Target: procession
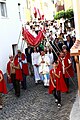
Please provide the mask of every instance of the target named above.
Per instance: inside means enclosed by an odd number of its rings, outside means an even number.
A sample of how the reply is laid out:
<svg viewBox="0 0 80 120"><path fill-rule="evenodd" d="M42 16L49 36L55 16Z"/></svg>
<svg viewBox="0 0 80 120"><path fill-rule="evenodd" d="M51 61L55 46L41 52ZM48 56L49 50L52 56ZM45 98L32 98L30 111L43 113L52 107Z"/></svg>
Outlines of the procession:
<svg viewBox="0 0 80 120"><path fill-rule="evenodd" d="M80 11L79 9L80 1L68 0L27 0L21 1L23 0L16 1L0 0L0 58L0 120L80 120L80 112L79 114L80 108L80 26Z"/></svg>
<svg viewBox="0 0 80 120"><path fill-rule="evenodd" d="M28 40L28 43L27 41L28 46L25 50L25 53L21 53L23 52L19 49L18 48L16 56L10 55L9 56L9 60L7 63L6 74L7 72L7 82L13 84L14 93L16 97L20 97L20 89L24 89L25 90L27 89L26 76L30 75L34 76L34 81L36 85L40 83L42 83L44 87L47 87L49 95L50 94L54 94L55 100L56 104L57 103L59 109L61 106L61 92L64 92L69 93L69 87L70 89L69 81L73 82L72 78L74 77L74 73L76 72L76 67L75 62L73 57L70 57L70 49L73 45L76 39L75 34L75 30L71 29L68 25L68 27L65 31L65 34L63 31L62 27L57 25L56 21L45 21L44 23L40 22L27 23L25 27L27 28L31 35L33 35L35 38L42 29L43 31L43 39L35 46L31 46L31 45ZM4 87L4 78L2 72L1 73L1 79L0 81L2 81L0 86L2 86L3 84L3 87L0 87L0 92L5 93L6 86ZM2 109L2 101L0 104L0 109Z"/></svg>

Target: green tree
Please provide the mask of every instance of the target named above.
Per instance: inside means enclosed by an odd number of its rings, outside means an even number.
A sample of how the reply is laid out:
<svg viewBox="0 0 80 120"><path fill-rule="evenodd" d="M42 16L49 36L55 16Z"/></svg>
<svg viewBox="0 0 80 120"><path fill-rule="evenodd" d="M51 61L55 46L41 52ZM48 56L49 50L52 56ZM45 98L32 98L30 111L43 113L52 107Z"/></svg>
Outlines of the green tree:
<svg viewBox="0 0 80 120"><path fill-rule="evenodd" d="M59 19L63 18L67 19L65 18L69 19L74 17L74 14L73 9L69 9L66 11L62 10L62 11L57 12L55 16L54 15L54 19L58 20Z"/></svg>
<svg viewBox="0 0 80 120"><path fill-rule="evenodd" d="M65 13L66 18L68 18L69 19L74 17L74 14L73 9L68 9Z"/></svg>

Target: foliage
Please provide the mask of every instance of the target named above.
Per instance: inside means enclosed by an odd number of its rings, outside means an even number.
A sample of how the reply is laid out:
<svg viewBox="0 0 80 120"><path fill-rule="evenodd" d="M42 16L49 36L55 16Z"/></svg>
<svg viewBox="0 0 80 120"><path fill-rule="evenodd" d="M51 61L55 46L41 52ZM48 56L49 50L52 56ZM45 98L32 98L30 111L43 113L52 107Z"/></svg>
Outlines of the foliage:
<svg viewBox="0 0 80 120"><path fill-rule="evenodd" d="M65 13L66 18L69 18L67 19L72 18L74 17L74 14L73 9L68 9Z"/></svg>
<svg viewBox="0 0 80 120"><path fill-rule="evenodd" d="M62 18L64 18L65 14L65 11L63 10L58 12L57 12L55 16L54 15L54 19L57 19L55 20Z"/></svg>
<svg viewBox="0 0 80 120"><path fill-rule="evenodd" d="M54 17L55 20L62 19L60 18L64 18L67 19L65 18L69 19L75 16L74 15L73 9L69 9L66 11L62 10L62 11L57 12L55 16Z"/></svg>

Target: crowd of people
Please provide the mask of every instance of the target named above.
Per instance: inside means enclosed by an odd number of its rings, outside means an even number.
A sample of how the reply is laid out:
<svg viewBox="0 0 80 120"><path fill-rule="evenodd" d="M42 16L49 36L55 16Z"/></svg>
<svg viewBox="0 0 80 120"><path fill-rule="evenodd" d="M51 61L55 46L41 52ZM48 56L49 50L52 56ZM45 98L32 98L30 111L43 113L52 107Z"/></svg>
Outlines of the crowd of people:
<svg viewBox="0 0 80 120"><path fill-rule="evenodd" d="M55 100L56 104L57 103L59 109L61 106L61 92L64 92L69 93L69 90L70 86L69 82L72 77L74 77L74 70L76 73L76 67L74 57L70 57L70 49L73 45L76 39L75 30L74 30L70 27L63 29L61 23L59 27L56 21L47 21L43 22L42 21L38 22L28 22L25 27L35 38L37 36L39 31L43 29L44 29L44 38L38 46L31 47L29 43L28 46L25 50L25 54L24 52L23 54L21 50L17 50L17 55L14 56L12 55L9 56L9 60L7 64L7 82L9 83L13 83L13 87L15 92L15 94L18 98L20 95L20 88L24 89L25 90L27 89L26 76L29 75L34 76L35 84L43 83L44 87L48 87L49 94L54 94ZM4 79L2 72L0 72L0 92L3 93L7 93L7 92L6 86L4 87L5 84L3 83L2 85L2 81L4 81ZM1 94L0 95L0 109L2 109L2 105ZM2 86L3 90L1 88ZM5 90L3 89L5 88Z"/></svg>

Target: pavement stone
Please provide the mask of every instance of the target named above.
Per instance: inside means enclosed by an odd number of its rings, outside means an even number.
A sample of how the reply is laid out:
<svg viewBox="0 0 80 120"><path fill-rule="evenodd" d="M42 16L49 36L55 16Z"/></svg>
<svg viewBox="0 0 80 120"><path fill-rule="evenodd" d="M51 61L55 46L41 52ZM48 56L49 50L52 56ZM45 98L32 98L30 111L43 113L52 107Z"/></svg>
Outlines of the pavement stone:
<svg viewBox="0 0 80 120"><path fill-rule="evenodd" d="M27 79L27 90L21 90L21 94L20 98L16 98L14 94L14 90L10 91L7 95L3 96L4 102L4 106L2 110L0 112L0 120L69 120L70 118L70 113L74 102L76 98L77 88L77 82L76 77L74 78L75 86L75 88L73 85L71 81L70 86L70 93L66 94L67 93L62 93L62 107L59 109L58 110L56 103L55 105L55 100L52 94L48 94L48 88L45 88L42 83L37 85L35 85L33 77L28 76Z"/></svg>

